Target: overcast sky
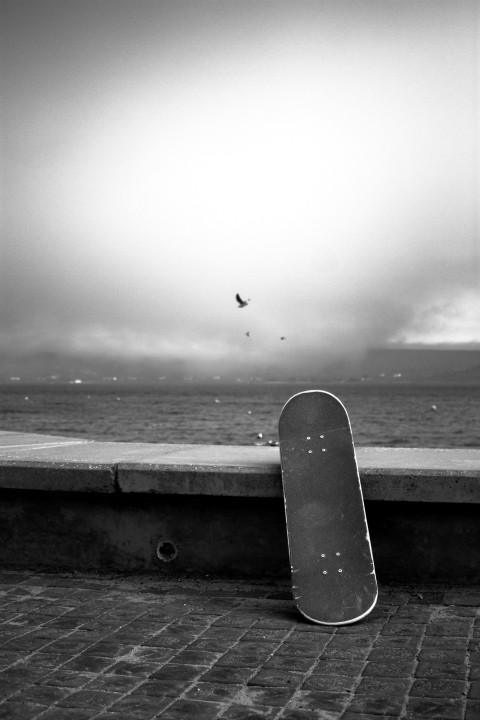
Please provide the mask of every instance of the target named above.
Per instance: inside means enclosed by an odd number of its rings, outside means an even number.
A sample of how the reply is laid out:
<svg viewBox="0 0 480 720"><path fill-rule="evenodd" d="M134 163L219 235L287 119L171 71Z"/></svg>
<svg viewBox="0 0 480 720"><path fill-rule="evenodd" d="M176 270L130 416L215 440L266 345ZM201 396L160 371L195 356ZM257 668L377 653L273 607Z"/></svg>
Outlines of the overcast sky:
<svg viewBox="0 0 480 720"><path fill-rule="evenodd" d="M23 353L45 349L191 359L193 365L220 370L240 356L250 367L269 361L293 367L394 342L480 343L479 208L479 3L475 0L167 0L2 0L1 98L3 173L0 338L3 351ZM236 307L235 292L252 301L243 310Z"/></svg>

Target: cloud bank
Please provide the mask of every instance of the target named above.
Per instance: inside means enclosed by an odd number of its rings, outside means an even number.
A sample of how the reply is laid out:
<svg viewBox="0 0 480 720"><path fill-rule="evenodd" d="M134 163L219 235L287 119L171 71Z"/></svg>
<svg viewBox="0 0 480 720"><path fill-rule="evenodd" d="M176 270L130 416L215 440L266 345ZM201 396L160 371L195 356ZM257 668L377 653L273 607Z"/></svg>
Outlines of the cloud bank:
<svg viewBox="0 0 480 720"><path fill-rule="evenodd" d="M6 3L8 38L4 83L6 159L1 276L0 342L5 355L23 357L46 351L81 356L148 358L182 364L188 371L309 372L342 357L350 357L392 342L480 343L480 300L478 230L478 82L475 61L476 2L429 3L339 2L295 4L295 14L288 3L148 3L110 2L33 2ZM235 292L252 299L247 309L236 308Z"/></svg>

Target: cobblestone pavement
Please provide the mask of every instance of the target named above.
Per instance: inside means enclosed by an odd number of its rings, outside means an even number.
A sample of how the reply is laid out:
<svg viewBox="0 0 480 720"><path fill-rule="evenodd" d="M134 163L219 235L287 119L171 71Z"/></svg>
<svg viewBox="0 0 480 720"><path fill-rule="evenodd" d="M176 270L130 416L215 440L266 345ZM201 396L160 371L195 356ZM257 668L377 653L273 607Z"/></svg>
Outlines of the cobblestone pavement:
<svg viewBox="0 0 480 720"><path fill-rule="evenodd" d="M480 713L480 587L383 586L375 611L359 624L334 628L309 624L295 612L287 583L224 582L213 578L166 580L151 576L126 576L2 571L0 575L0 719L83 720L211 719L278 718L282 720L377 720L381 716L411 719L478 720Z"/></svg>

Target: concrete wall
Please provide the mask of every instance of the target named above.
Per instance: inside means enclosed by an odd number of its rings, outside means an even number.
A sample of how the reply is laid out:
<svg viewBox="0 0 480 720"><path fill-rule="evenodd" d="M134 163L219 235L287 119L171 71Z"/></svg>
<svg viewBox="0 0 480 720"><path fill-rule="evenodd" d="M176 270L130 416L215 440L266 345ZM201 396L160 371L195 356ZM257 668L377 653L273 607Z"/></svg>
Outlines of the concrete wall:
<svg viewBox="0 0 480 720"><path fill-rule="evenodd" d="M278 448L100 443L0 432L0 563L4 565L150 571L169 574L187 571L263 577L289 575L289 567ZM377 573L380 580L412 581L417 580L478 582L480 575L480 450L446 450L362 448L357 453Z"/></svg>

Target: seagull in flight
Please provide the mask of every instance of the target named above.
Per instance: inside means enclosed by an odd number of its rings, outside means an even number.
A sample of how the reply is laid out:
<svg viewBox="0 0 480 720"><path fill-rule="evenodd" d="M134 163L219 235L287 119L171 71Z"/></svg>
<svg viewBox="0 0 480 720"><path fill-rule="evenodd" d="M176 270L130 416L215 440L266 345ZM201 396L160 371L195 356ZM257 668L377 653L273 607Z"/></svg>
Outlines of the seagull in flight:
<svg viewBox="0 0 480 720"><path fill-rule="evenodd" d="M250 301L250 299L246 300L243 300L240 296L238 292L235 297L239 308L243 308L247 306Z"/></svg>

